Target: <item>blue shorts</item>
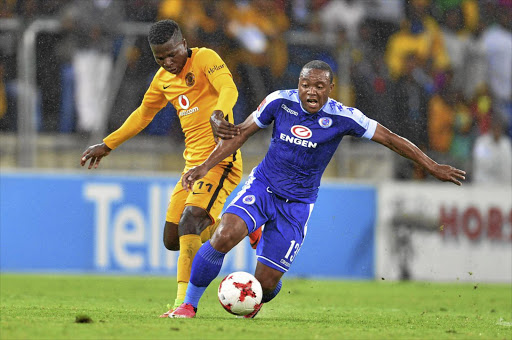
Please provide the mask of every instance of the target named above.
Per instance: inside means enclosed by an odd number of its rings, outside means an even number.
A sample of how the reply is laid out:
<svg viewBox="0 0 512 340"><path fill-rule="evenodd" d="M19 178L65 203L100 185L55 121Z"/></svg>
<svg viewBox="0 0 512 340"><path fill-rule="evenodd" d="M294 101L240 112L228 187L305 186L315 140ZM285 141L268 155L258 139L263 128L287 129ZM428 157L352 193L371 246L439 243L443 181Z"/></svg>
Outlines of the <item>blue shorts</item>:
<svg viewBox="0 0 512 340"><path fill-rule="evenodd" d="M235 214L245 221L249 233L264 225L262 237L257 247L256 253L258 261L281 272L287 272L303 243L307 230L307 224L315 204L292 201L276 196L264 182L254 177L252 172L242 189L226 209L225 213Z"/></svg>

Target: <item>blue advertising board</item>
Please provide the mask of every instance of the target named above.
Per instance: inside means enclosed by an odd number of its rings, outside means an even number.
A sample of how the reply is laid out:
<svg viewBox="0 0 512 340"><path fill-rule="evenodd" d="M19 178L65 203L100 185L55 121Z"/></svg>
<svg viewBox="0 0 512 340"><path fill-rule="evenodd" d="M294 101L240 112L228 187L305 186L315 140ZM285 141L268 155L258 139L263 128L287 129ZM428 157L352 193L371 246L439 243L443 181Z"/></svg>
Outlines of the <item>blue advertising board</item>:
<svg viewBox="0 0 512 340"><path fill-rule="evenodd" d="M4 173L0 174L0 269L4 271L52 271L113 272L175 275L178 252L166 251L162 241L164 221L170 193L178 181L178 177L148 176L115 176L89 172L83 175L72 174ZM374 233L376 217L376 190L372 186L332 184L324 183L310 220L306 239L288 275L305 277L374 278ZM222 273L240 270L253 272L256 262L255 254L247 241L242 241L226 258ZM231 196L228 201L238 192L241 186Z"/></svg>

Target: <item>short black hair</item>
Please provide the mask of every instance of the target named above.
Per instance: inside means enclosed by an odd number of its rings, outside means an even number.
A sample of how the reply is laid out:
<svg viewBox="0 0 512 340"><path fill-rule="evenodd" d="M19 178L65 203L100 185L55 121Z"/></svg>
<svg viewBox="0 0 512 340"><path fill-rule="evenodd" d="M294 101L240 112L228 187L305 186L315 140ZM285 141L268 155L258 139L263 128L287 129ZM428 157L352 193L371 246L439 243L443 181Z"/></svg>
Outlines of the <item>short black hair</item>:
<svg viewBox="0 0 512 340"><path fill-rule="evenodd" d="M333 82L334 74L331 67L325 62L320 60L313 60L304 65L300 73L302 75L305 70L316 69L327 71L329 74L329 78L331 85Z"/></svg>
<svg viewBox="0 0 512 340"><path fill-rule="evenodd" d="M183 39L180 27L174 20L167 19L156 22L150 26L150 30L148 36L148 40L150 45L158 45L163 44L167 42L172 38L179 40Z"/></svg>

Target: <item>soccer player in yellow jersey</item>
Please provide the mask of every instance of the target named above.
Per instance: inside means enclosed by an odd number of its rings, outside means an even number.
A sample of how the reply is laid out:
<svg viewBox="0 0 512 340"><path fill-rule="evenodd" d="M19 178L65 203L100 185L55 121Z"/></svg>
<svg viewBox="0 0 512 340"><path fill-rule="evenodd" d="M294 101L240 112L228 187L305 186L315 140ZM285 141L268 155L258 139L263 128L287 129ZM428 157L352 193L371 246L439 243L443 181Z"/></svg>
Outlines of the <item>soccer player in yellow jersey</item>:
<svg viewBox="0 0 512 340"><path fill-rule="evenodd" d="M88 147L81 157L82 167L90 160L88 168L97 168L102 158L108 155L115 148L144 129L161 109L169 102L176 108L185 137L185 167L182 174L205 161L216 145L209 117L224 117L235 130L232 110L238 96L238 91L227 66L215 51L205 48L188 48L177 23L171 20L162 20L153 24L150 29L148 40L156 62L161 66L154 77L144 97L141 105L129 116L122 126L104 139L102 143ZM170 250L180 250L177 273L178 287L174 306L179 306L183 301L190 275L192 261L198 249L213 233L217 225L216 220L220 214L227 198L240 182L242 175L242 155L237 151L212 168L204 178L195 185L191 191L187 191L177 183L171 196L166 216L163 239L165 247ZM251 243L261 235L261 229L258 234L251 235ZM174 307L168 306L170 310L160 316L167 317Z"/></svg>

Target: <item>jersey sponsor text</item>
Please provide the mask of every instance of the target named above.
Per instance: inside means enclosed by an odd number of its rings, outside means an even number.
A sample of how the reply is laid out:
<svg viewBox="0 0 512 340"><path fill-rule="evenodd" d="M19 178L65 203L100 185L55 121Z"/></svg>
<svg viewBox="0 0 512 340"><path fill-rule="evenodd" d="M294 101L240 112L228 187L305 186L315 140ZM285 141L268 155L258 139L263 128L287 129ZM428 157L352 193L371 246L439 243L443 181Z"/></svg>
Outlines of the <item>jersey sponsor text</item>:
<svg viewBox="0 0 512 340"><path fill-rule="evenodd" d="M210 74L210 75L214 73L214 72L224 68L225 66L225 64L221 64L223 65L215 65L212 67L208 69L208 74Z"/></svg>
<svg viewBox="0 0 512 340"><path fill-rule="evenodd" d="M300 139L300 138L289 136L283 133L280 134L280 139L290 143L293 144L298 145L309 148L316 148L317 146L317 144L318 143L305 140Z"/></svg>
<svg viewBox="0 0 512 340"><path fill-rule="evenodd" d="M197 107L193 107L193 108L186 110L180 111L179 116L181 117L189 115L198 111L199 111L199 108Z"/></svg>
<svg viewBox="0 0 512 340"><path fill-rule="evenodd" d="M282 104L281 107L287 112L293 115L298 116L298 112L295 111L289 108L284 104Z"/></svg>

